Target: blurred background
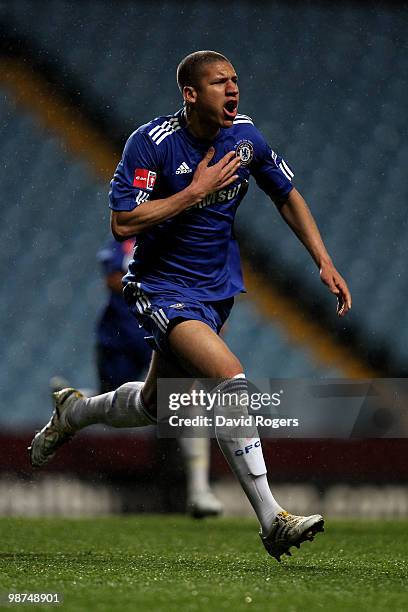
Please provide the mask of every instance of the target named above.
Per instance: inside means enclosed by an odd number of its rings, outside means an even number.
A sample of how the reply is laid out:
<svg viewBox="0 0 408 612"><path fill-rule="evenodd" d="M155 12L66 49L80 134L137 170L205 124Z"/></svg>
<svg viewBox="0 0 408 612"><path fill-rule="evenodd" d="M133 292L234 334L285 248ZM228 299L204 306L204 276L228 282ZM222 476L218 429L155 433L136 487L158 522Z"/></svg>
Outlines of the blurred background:
<svg viewBox="0 0 408 612"><path fill-rule="evenodd" d="M405 378L408 369L407 252L408 149L406 107L408 96L408 4L343 2L341 7L322 2L181 2L14 0L0 3L0 53L1 243L0 514L105 514L111 512L183 510L184 476L177 450L157 441L154 432L92 430L79 434L40 475L31 473L25 450L34 430L45 423L51 411L49 379L61 375L76 387L96 389L95 324L106 301L106 289L96 255L109 236L108 187L126 139L135 128L156 116L176 112L182 103L175 79L176 64L187 54L197 49L215 49L229 57L239 74L241 94L240 112L250 115L276 151L285 157L295 171L295 183L310 205L338 269L346 277L353 295L353 310L344 321L335 317L335 300L321 284L312 260L281 220L270 200L253 185L238 213L236 227L241 243L248 294L238 299L226 331L226 341L244 364L248 377L305 378ZM379 440L268 440L265 446L270 480L285 506L296 512L325 511L332 515L408 515L408 496L405 439L386 439L386 426ZM247 513L249 507L231 477L218 448L212 448L212 479L228 513Z"/></svg>

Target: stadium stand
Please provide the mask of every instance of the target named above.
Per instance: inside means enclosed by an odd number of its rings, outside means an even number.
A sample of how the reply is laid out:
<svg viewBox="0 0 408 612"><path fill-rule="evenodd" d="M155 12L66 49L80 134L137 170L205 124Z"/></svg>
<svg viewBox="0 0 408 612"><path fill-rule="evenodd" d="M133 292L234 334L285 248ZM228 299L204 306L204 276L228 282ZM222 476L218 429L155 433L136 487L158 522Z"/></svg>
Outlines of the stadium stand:
<svg viewBox="0 0 408 612"><path fill-rule="evenodd" d="M0 386L2 390L1 421L6 427L40 421L49 410L48 380L52 371L63 371L80 384L91 384L94 379L92 344L92 330L95 316L103 294L103 284L95 273L95 263L92 256L106 237L108 220L105 204L106 186L95 183L85 163L69 157L62 144L40 128L33 117L16 111L7 91L1 90L0 148L5 170L1 178L1 188L7 221L0 229L0 238L3 250L1 273L3 285L1 308L2 335L1 360L8 366L0 371ZM91 257L81 257L84 252L92 253ZM33 403L33 394L38 400Z"/></svg>
<svg viewBox="0 0 408 612"><path fill-rule="evenodd" d="M245 365L247 376L252 379L268 377L295 377L306 378L339 377L343 374L339 369L321 366L312 359L310 354L306 349L296 348L288 342L286 334L275 324L269 323L264 319L251 301L247 299L241 299L235 306L227 325L226 334L226 339L232 351L240 357Z"/></svg>
<svg viewBox="0 0 408 612"><path fill-rule="evenodd" d="M267 7L241 2L229 19L230 27L223 37L223 51L235 59L241 77L245 110L253 113L256 123L295 168L298 185L310 201L330 249L350 283L355 305L350 321L342 323L341 331L356 327L368 350L387 347L401 372L408 350L404 291L408 278L405 264L407 221L401 215L400 201L408 192L404 170L408 157L408 149L404 141L404 120L397 101L408 93L407 84L396 69L404 64L402 9L363 10L347 5L341 9L274 3ZM49 373L49 362L58 370L63 366L71 379L93 386L91 329L102 287L95 278L93 257L79 266L73 253L95 252L106 233L106 185L96 185L83 162L70 158L56 139L39 131L32 116L19 114L4 91L1 126L3 159L11 159L15 150L24 150L27 157L18 164L23 183L11 163L1 183L5 200L19 203L8 210L8 226L3 226L2 238L7 256L2 263L3 276L16 290L7 293L2 303L3 321L7 321L4 349L6 358L15 375L6 374L8 392L2 419L17 419L27 399L15 400L19 377L36 358L35 385L39 391ZM71 74L81 86L80 94L104 109L119 138L139 122L180 104L174 82L174 64L188 50L195 48L196 18L200 13L201 46L220 48L220 8L211 2L205 9L193 2L183 8L171 3L141 8L141 4L124 2L119 12L112 4L100 2L45 2L35 5L37 19L33 20L34 3L20 0L0 7L3 26L59 67L68 80ZM247 251L256 250L269 265L275 281L290 277L293 290L313 296L312 304L325 312L333 310L333 299L319 287L317 271L266 200L254 189L237 217ZM258 319L248 302L238 307L227 333L234 348L257 374L267 361L276 376L283 375L277 365L286 363L286 376L334 375L332 370L314 366L308 353L294 352L271 324L258 328L269 360L251 353L241 331ZM177 30L166 25L175 23L182 14L187 39L181 45ZM32 246L18 263L18 274L14 262L22 242ZM33 271L41 270L41 280L30 293ZM296 48L285 34L289 26L296 29ZM28 299L32 315L21 324L21 315ZM165 56L172 70L164 70L156 58ZM363 19L370 22L362 35L356 36ZM85 289L86 305L73 298ZM259 105L258 81L267 104ZM134 49L130 54L122 41L133 41ZM272 50L266 42L272 31L275 39ZM235 48L236 33L241 33L239 54ZM265 65L273 78L263 79ZM293 86L288 88L286 73L290 72ZM340 19L348 30L336 27ZM154 37L154 49L145 42Z"/></svg>
<svg viewBox="0 0 408 612"><path fill-rule="evenodd" d="M180 103L174 81L174 66L185 53L198 47L219 48L233 59L240 75L243 97L242 110L253 115L254 120L294 168L297 184L310 203L341 271L347 276L354 298L354 311L340 327L332 321L333 299L318 286L316 271L292 236L281 225L274 210L257 191L243 206L236 225L258 252L268 263L275 281L289 277L312 309L318 308L338 336L357 336L356 344L370 362L389 374L403 374L406 368L408 328L404 302L404 289L408 280L405 262L407 222L401 214L400 200L407 196L408 186L404 170L408 155L406 125L399 101L408 95L408 85L403 76L407 31L406 6L370 6L348 3L341 7L277 2L265 4L236 2L233 12L215 3L163 3L148 5L122 1L119 11L115 5L102 2L43 2L35 8L37 18L33 20L33 2L18 0L2 7L3 22L36 47L38 56L59 67L67 75L74 75L80 97L90 99L104 114L108 128L120 141L138 124L160 113L177 109ZM179 27L183 27L183 42L179 36ZM166 66L157 59L166 57Z"/></svg>
<svg viewBox="0 0 408 612"><path fill-rule="evenodd" d="M354 308L348 320L333 324L334 302L319 284L318 273L267 199L253 188L240 211L237 224L246 255L270 270L269 278L308 308L347 342L350 337L368 362L395 376L407 373L408 321L405 307L407 222L401 205L408 193L406 170L408 155L405 112L400 101L407 98L406 64L407 8L402 6L365 6L347 2L340 7L321 4L234 2L234 10L219 3L158 3L46 0L40 3L16 0L0 5L1 52L22 57L27 66L43 69L69 101L97 119L111 141L120 147L132 128L153 116L178 109L180 102L173 69L182 56L196 48L215 48L230 56L239 71L244 111L249 113L277 150L293 165L297 184L311 204L326 241L353 292ZM8 366L0 370L3 470L28 475L22 454L26 441L19 432L42 422L49 413L48 378L60 372L79 386L93 387L93 322L104 291L96 270L94 255L108 234L107 181L96 181L87 163L75 157L57 136L39 127L34 115L15 106L11 92L2 87L0 111L0 149L5 171L0 178L6 222L0 229L4 256L0 262L3 284L0 318L2 327L1 360ZM265 447L281 479L314 481L317 466L325 466L322 483L351 479L384 483L406 481L404 441L381 440L362 444L327 445L277 442ZM246 365L248 376L335 377L344 374L337 368L316 363L310 351L290 344L283 328L264 318L249 299L239 299L226 332L229 344ZM98 471L120 479L125 472L131 483L145 461L156 470L151 440L136 450L121 440L109 458L100 439L87 448L80 438L73 443L74 452L58 458L54 468L70 475L87 467L91 480ZM1 490L11 489L6 477ZM224 474L224 462L214 468ZM91 511L101 503L98 496Z"/></svg>
<svg viewBox="0 0 408 612"><path fill-rule="evenodd" d="M2 278L7 288L1 304L1 318L5 332L2 345L2 362L9 364L0 373L0 386L4 390L0 420L5 427L24 426L41 422L48 415L50 404L47 383L51 375L60 372L79 386L95 388L93 341L94 322L103 296L103 285L98 274L95 254L108 233L107 186L96 183L85 163L71 157L64 149L64 145L39 127L29 114L19 112L14 106L7 91L2 90L1 151L7 170L1 179L4 201L14 203L7 210L7 222L0 231L5 256L2 262ZM312 365L311 356L290 346L284 336L260 317L249 303L238 305L227 334L244 361L248 358L253 376L269 376L265 363L275 363L276 376L283 376L282 355L286 357L285 375L331 375L328 369ZM252 353L243 330L251 329L262 342L263 353ZM16 167L14 162L16 150L23 152Z"/></svg>

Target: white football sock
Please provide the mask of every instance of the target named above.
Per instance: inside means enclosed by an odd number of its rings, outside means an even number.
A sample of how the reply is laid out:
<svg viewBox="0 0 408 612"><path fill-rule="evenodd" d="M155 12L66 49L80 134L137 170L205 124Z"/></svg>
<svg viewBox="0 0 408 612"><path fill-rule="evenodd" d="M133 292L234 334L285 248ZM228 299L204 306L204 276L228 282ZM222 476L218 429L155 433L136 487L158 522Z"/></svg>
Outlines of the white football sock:
<svg viewBox="0 0 408 612"><path fill-rule="evenodd" d="M110 392L100 395L75 401L69 406L64 414L67 424L75 430L78 430L92 424L105 424L114 427L137 427L155 424L153 417L147 411L143 401L141 393L144 383L142 382L129 382L121 386L115 391Z"/></svg>
<svg viewBox="0 0 408 612"><path fill-rule="evenodd" d="M266 535L270 530L273 520L282 509L271 493L267 478L267 472L263 456L262 448L256 427L235 428L216 425L215 431L218 443L227 461L240 483L260 522L263 534ZM247 382L243 373L220 384L213 392L217 392L240 395L247 392ZM238 405L217 406L216 413L235 418L248 415L246 408L242 406ZM250 433L249 437L240 437L240 429L242 435L246 436Z"/></svg>
<svg viewBox="0 0 408 612"><path fill-rule="evenodd" d="M207 438L196 438L180 437L179 444L182 452L184 464L187 483L187 497L190 498L205 492L210 488L209 481L209 470L210 440Z"/></svg>

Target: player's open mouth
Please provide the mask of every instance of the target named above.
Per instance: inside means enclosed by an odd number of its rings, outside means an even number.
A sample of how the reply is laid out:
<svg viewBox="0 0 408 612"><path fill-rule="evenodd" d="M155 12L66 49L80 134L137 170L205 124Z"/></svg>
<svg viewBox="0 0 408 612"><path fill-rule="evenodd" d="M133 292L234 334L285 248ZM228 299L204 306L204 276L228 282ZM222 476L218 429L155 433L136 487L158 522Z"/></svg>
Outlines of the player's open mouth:
<svg viewBox="0 0 408 612"><path fill-rule="evenodd" d="M224 106L223 108L224 112L224 117L229 120L234 120L237 114L238 105L238 101L236 100L229 100Z"/></svg>

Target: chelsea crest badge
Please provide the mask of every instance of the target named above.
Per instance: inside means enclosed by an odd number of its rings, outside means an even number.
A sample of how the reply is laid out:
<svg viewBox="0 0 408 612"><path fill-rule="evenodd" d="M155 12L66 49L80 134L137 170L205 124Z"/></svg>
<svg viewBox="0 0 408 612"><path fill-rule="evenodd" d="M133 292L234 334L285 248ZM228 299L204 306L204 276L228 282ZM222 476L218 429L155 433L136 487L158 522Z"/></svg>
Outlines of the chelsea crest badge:
<svg viewBox="0 0 408 612"><path fill-rule="evenodd" d="M247 140L242 140L237 144L236 151L236 155L240 157L241 163L242 166L246 166L250 164L253 158L254 149L251 141Z"/></svg>

